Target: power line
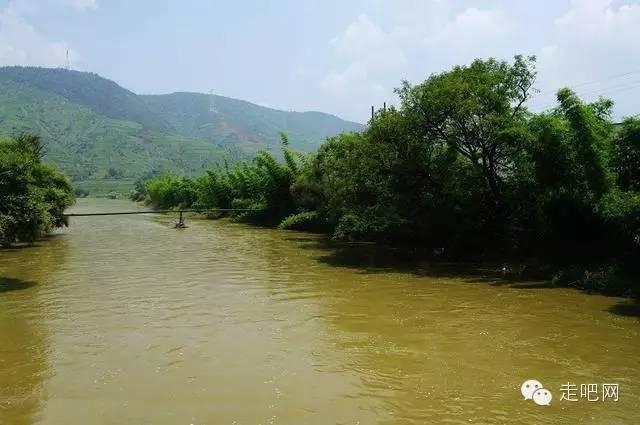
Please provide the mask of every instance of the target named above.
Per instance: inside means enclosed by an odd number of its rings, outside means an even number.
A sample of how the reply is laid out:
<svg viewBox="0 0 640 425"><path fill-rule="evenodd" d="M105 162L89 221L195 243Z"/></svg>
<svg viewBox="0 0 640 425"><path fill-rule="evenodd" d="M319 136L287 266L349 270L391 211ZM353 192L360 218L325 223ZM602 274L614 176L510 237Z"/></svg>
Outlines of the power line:
<svg viewBox="0 0 640 425"><path fill-rule="evenodd" d="M586 96L590 96L597 95L602 96L608 94L619 92L625 90L631 90L640 88L640 80L636 80L631 83L620 84L603 90L590 92L581 94L582 97ZM556 106L557 102L555 103L547 104L537 109L535 113L541 112L547 110Z"/></svg>
<svg viewBox="0 0 640 425"><path fill-rule="evenodd" d="M623 73L615 74L602 78L566 86L567 88L574 89L600 83L604 83L616 80L624 79L637 74L640 74L640 70L632 70ZM604 92L612 88L617 88L621 84L626 84L626 82L622 82L618 81L612 86L605 86L599 89L596 89L596 93L600 91ZM543 95L538 97L538 99L544 99L551 98L555 97L556 93L547 93ZM589 92L581 93L581 95L586 96L595 92L590 90Z"/></svg>
<svg viewBox="0 0 640 425"><path fill-rule="evenodd" d="M626 73L617 74L597 80L594 80L577 84L568 87L573 88L582 87L582 86L595 84L604 81L608 81L617 79L623 77L635 74L640 73L640 70L632 70L634 71L624 72Z"/></svg>
<svg viewBox="0 0 640 425"><path fill-rule="evenodd" d="M583 92L583 96L588 96L598 94L604 94L618 91L620 91L616 89L623 87L622 88L629 86L634 86L640 83L640 80L633 80L635 81L626 82L612 86L584 93Z"/></svg>

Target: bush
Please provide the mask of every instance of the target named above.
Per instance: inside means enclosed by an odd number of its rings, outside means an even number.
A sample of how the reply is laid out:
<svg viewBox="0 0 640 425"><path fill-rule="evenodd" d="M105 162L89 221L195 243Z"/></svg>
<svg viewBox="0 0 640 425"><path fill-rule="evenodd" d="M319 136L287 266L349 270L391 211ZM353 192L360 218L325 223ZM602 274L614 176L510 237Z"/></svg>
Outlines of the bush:
<svg viewBox="0 0 640 425"><path fill-rule="evenodd" d="M259 152L254 160L210 171L198 180L173 177L147 184L154 205L175 206L192 202L207 208L255 208L260 210L240 213L235 216L246 221L288 229L321 228L337 239L385 241L418 245L427 252L444 248L449 258L468 261L534 261L548 266L547 270L563 270L554 281L598 288L629 284L628 276L640 276L640 233L640 119L626 119L622 126L613 127L611 101L603 98L588 104L567 88L558 90L556 108L534 115L525 109L535 80L534 58L515 57L512 63L492 59L480 60L434 75L415 85L404 83L397 91L400 105L376 112L364 132L344 133L328 139L312 156L302 158L288 149L288 140L283 136L283 161L279 162L268 152ZM584 275L584 270L606 270L596 275Z"/></svg>
<svg viewBox="0 0 640 425"><path fill-rule="evenodd" d="M197 201L199 194L197 183L191 179L184 177L179 177L171 174L167 174L162 176L156 177L146 182L145 187L149 197L149 201L154 207L162 209L179 208L190 208Z"/></svg>
<svg viewBox="0 0 640 425"><path fill-rule="evenodd" d="M252 209L256 210L231 213L234 217L240 220L275 226L297 209L290 189L302 164L301 156L291 151L288 146L288 139L282 134L282 149L285 160L284 164L279 162L267 151L260 151L252 162L242 162L230 167L226 164L222 169L210 170L203 176L197 179L167 175L156 177L146 182L145 187L150 203L157 208L192 207L202 209L223 208Z"/></svg>
<svg viewBox="0 0 640 425"><path fill-rule="evenodd" d="M66 224L63 214L65 209L72 205L74 201L73 191L69 180L53 167L42 162L43 147L38 136L23 135L12 139L0 140L0 200L0 245L8 246L16 242L32 243L53 229Z"/></svg>
<svg viewBox="0 0 640 425"><path fill-rule="evenodd" d="M89 196L90 192L88 189L81 187L77 187L74 189L74 193L77 199L78 198L84 198Z"/></svg>
<svg viewBox="0 0 640 425"><path fill-rule="evenodd" d="M326 230L327 226L324 220L321 219L320 214L316 211L307 211L291 215L284 219L278 226L279 229L288 230L317 231L322 231Z"/></svg>

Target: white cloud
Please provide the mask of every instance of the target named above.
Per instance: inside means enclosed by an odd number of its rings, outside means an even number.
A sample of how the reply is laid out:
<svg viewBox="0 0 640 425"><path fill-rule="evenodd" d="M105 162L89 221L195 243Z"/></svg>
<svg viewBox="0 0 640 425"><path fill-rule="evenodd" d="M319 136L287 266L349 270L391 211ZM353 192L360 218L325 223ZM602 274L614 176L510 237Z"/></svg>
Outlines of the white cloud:
<svg viewBox="0 0 640 425"><path fill-rule="evenodd" d="M562 38L594 42L598 43L612 41L612 38L623 37L623 41L640 41L640 33L637 28L638 18L640 18L640 4L621 4L614 8L614 0L585 0L581 1L571 0L571 7L568 12L556 20L555 24Z"/></svg>
<svg viewBox="0 0 640 425"><path fill-rule="evenodd" d="M429 0L378 0L376 8L360 15L333 41L334 55L319 83L320 89L336 99L340 114L353 118L366 116L367 106L393 100L392 87L397 87L402 79L418 82L434 72L445 70L456 64L465 64L478 57L495 57L508 60L516 54L536 54L538 58L538 81L536 85L542 92L531 101L530 108L535 111L554 104L556 90L563 86L574 86L579 95L590 101L603 94L616 102L615 113L617 117L640 112L636 99L640 93L640 37L640 2L636 0L567 0L565 4L555 3L553 10L545 10L551 5L541 1L517 7L512 3L501 1L461 8L461 2Z"/></svg>
<svg viewBox="0 0 640 425"><path fill-rule="evenodd" d="M423 78L430 73L441 70L443 66L434 67L436 61L447 63L454 60L463 62L486 53L491 54L503 44L503 40L513 28L512 21L506 12L498 8L482 9L473 7L455 11L450 2L434 0L397 0L379 2L376 13L360 15L345 28L344 32L330 42L334 47L334 57L329 68L319 82L319 87L346 104L340 114L352 117L363 115L355 110L346 110L352 104L360 111L364 111L371 104L379 105L384 101L391 103L394 99L393 88L399 86L401 80L419 73Z"/></svg>
<svg viewBox="0 0 640 425"><path fill-rule="evenodd" d="M445 45L458 48L473 48L479 45L496 41L510 32L512 28L511 20L507 13L500 9L485 9L483 10L471 7L455 15L452 19L445 21L439 26L433 27L431 31L427 33L424 40L427 45L433 47L441 47Z"/></svg>
<svg viewBox="0 0 640 425"><path fill-rule="evenodd" d="M640 48L640 4L607 0L573 0L568 10L554 21L553 43L541 48L539 55L539 78L538 85L542 92L539 99L534 101L534 110L547 107L555 103L554 94L560 86L574 86L578 94L589 100L602 96L610 97L616 101L615 115L619 116L639 113L636 97L640 94L640 58L636 53Z"/></svg>
<svg viewBox="0 0 640 425"><path fill-rule="evenodd" d="M341 36L334 39L332 43L335 47L337 53L347 59L357 61L375 66L385 66L391 64L405 65L407 60L402 49L398 43L398 37L392 33L386 32L379 26L366 14L362 14L353 22L349 25Z"/></svg>
<svg viewBox="0 0 640 425"><path fill-rule="evenodd" d="M403 34L396 30L389 31L376 24L369 15L362 14L346 28L342 34L331 41L334 51L334 67L328 70L318 83L319 88L335 100L332 109L351 119L362 115L343 109L353 106L359 111L368 110L370 105L382 103L393 85L397 75L403 73L409 62L402 46Z"/></svg>
<svg viewBox="0 0 640 425"><path fill-rule="evenodd" d="M35 28L24 20L18 12L10 7L0 10L0 66L11 65L42 66L57 67L64 67L67 51L69 52L69 59L72 64L77 61L78 55L76 51L68 46L65 42L49 40Z"/></svg>
<svg viewBox="0 0 640 425"><path fill-rule="evenodd" d="M345 29L344 33L331 41L339 64L341 69L335 70L330 70L320 82L320 86L334 93L343 93L347 91L370 90L375 85L374 81L384 77L384 73L391 71L395 72L405 67L408 61L396 35L385 31L380 27L367 15L361 15Z"/></svg>
<svg viewBox="0 0 640 425"><path fill-rule="evenodd" d="M97 9L98 7L98 0L65 0L70 6L79 11L83 11L91 9Z"/></svg>
<svg viewBox="0 0 640 425"><path fill-rule="evenodd" d="M347 68L341 71L331 71L322 79L320 83L322 87L334 92L340 92L354 84L360 83L366 81L367 77L367 72L366 68L362 63L356 62L352 62L347 67Z"/></svg>

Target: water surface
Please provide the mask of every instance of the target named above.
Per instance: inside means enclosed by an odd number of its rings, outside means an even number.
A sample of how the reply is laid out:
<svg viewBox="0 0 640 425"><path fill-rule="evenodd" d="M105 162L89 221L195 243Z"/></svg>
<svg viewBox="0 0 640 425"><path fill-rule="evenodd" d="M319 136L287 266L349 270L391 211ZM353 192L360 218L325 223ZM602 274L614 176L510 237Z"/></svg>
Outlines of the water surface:
<svg viewBox="0 0 640 425"><path fill-rule="evenodd" d="M72 218L70 227L34 247L0 251L0 425L168 424L640 424L640 322L623 300L533 284L507 285L491 279L455 273L436 273L424 268L397 267L366 248L348 251L328 247L319 236L251 227L222 221L190 220L188 230L170 229L166 215ZM618 383L619 401L560 401L561 385L566 384ZM555 396L548 408L521 399L520 384L531 377L540 380ZM75 211L127 210L135 207L123 201L82 200Z"/></svg>

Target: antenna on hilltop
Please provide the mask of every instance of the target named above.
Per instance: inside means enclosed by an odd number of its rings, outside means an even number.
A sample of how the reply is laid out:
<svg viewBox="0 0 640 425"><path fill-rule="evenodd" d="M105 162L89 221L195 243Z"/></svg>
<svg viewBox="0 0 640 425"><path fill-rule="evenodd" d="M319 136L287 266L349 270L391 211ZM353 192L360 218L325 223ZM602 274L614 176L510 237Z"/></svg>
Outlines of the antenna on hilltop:
<svg viewBox="0 0 640 425"><path fill-rule="evenodd" d="M65 67L66 70L70 70L69 50L67 48L66 52Z"/></svg>
<svg viewBox="0 0 640 425"><path fill-rule="evenodd" d="M214 90L210 90L209 101L210 99L209 111L213 113L214 113L218 112L216 107L215 106L215 97L213 91Z"/></svg>

